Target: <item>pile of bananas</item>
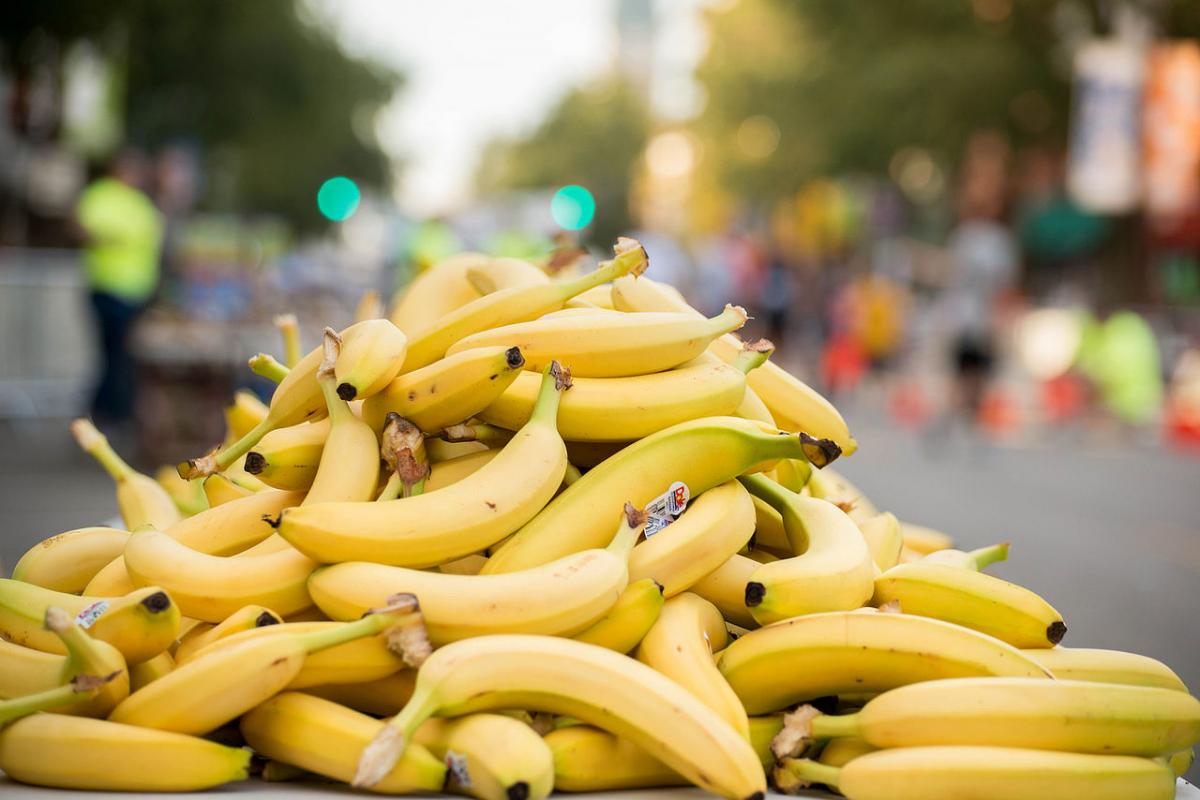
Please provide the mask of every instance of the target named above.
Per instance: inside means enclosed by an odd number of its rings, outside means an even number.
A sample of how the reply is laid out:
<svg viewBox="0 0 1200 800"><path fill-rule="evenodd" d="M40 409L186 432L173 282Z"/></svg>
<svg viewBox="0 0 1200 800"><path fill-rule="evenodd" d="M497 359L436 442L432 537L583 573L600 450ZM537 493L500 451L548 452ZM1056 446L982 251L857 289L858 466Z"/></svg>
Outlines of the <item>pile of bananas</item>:
<svg viewBox="0 0 1200 800"><path fill-rule="evenodd" d="M282 319L284 358L255 357L252 367L279 382L268 406L240 393L227 411L229 434L222 447L149 478L132 470L89 422L74 423L76 439L113 475L126 529L88 528L55 535L29 550L0 591L0 767L10 778L29 784L95 790L198 790L259 774L266 781L319 777L385 793L460 792L487 800L540 800L551 793L693 784L733 800L820 784L856 799L1170 798L1200 736L1200 704L1166 665L1132 653L1060 647L1066 628L1058 612L1037 594L982 571L1009 554L1005 544L964 553L938 532L898 522L826 465L857 446L831 404L769 360L771 345L735 337L747 316L737 307L706 320L669 287L640 276L648 261L639 243L621 239L612 258L588 273L554 279L527 262L460 255L420 276L385 319L375 299L362 303L359 321L302 355L294 319Z"/></svg>

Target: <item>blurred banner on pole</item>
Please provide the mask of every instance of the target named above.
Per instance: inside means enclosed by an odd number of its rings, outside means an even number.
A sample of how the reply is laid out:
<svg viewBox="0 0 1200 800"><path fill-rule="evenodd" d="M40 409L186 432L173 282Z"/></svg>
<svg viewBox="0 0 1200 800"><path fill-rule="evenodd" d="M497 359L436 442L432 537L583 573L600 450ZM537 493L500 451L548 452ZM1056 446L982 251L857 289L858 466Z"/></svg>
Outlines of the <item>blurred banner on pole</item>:
<svg viewBox="0 0 1200 800"><path fill-rule="evenodd" d="M1192 41L1159 44L1151 50L1148 61L1143 122L1145 163L1145 205L1151 217L1176 219L1194 213L1200 205L1200 44Z"/></svg>
<svg viewBox="0 0 1200 800"><path fill-rule="evenodd" d="M1139 121L1141 92L1145 68L1144 51L1135 44L1113 39L1094 41L1081 47L1075 58L1074 101L1067 182L1072 199L1083 208L1097 213L1120 214L1134 209L1140 198L1140 164Z"/></svg>

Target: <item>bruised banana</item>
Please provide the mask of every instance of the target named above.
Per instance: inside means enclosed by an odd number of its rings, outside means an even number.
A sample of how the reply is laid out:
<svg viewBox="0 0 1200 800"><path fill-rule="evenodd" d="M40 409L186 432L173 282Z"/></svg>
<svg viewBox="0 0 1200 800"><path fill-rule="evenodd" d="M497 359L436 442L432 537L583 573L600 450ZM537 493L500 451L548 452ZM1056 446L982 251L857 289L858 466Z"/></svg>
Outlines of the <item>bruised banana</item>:
<svg viewBox="0 0 1200 800"><path fill-rule="evenodd" d="M641 663L607 649L553 636L495 635L459 641L436 650L419 670L412 700L364 750L355 775L355 786L370 787L384 777L402 754L418 727L431 716L454 716L472 712L514 707L573 716L629 739L697 785L729 799L761 800L766 790L762 766L750 745L723 719L680 686Z"/></svg>
<svg viewBox="0 0 1200 800"><path fill-rule="evenodd" d="M659 312L595 315L575 315L509 324L470 335L450 346L448 355L477 347L501 345L516 345L525 357L527 370L541 371L554 358L568 365L574 375L580 377L609 378L645 375L670 369L699 357L715 337L742 328L747 318L745 310L736 306L727 306L721 314L711 319L697 319L690 315L668 312Z"/></svg>
<svg viewBox="0 0 1200 800"><path fill-rule="evenodd" d="M836 446L799 435L784 435L762 429L757 423L733 417L708 417L669 427L631 445L592 469L555 498L491 556L482 573L487 574L509 572L543 564L570 553L604 544L611 534L604 515L595 513L597 509L618 508L622 502L630 502L636 507L644 507L676 482L682 482L693 497L737 476L768 468L779 458L807 458L821 462L837 457Z"/></svg>
<svg viewBox="0 0 1200 800"><path fill-rule="evenodd" d="M1185 693L1168 689L1125 686L1058 679L1053 681L1023 678L961 678L915 684L894 689L869 701L858 713L836 716L818 714L807 718L800 736L806 740L856 736L877 748L947 745L977 745L1113 755L1164 756L1193 746L1200 738L1200 701Z"/></svg>
<svg viewBox="0 0 1200 800"><path fill-rule="evenodd" d="M434 434L449 426L462 423L476 415L504 392L520 374L525 362L522 352L515 346L501 344L456 352L426 366L399 376L380 392L364 401L362 411L363 420L375 431L382 431L387 414L395 412L428 434Z"/></svg>
<svg viewBox="0 0 1200 800"><path fill-rule="evenodd" d="M874 566L869 549L853 520L833 504L794 493L761 475L749 475L739 479L750 492L774 507L780 514L791 545L793 556L762 565L755 570L745 588L745 603L754 619L761 625L801 615L820 612L850 610L862 607L871 597Z"/></svg>
<svg viewBox="0 0 1200 800"><path fill-rule="evenodd" d="M166 650L176 639L180 626L180 611L166 592L157 586L143 588L120 597L105 598L61 593L9 579L0 579L0 635L14 643L50 653L67 653L66 649L56 634L43 627L47 609L52 606L66 610L91 637L112 644L130 665L147 660Z"/></svg>
<svg viewBox="0 0 1200 800"><path fill-rule="evenodd" d="M749 724L744 706L714 664L712 653L725 647L728 640L728 632L720 612L714 605L691 593L685 592L667 600L658 619L637 648L636 658L682 686L711 708L744 737L749 738Z"/></svg>
<svg viewBox="0 0 1200 800"><path fill-rule="evenodd" d="M664 603L663 587L650 578L631 580L605 616L573 637L577 641L598 645L622 653L628 653L636 647L658 618Z"/></svg>
<svg viewBox="0 0 1200 800"><path fill-rule="evenodd" d="M865 754L839 768L804 759L786 759L774 772L775 783L785 793L817 782L834 787L849 800L959 800L968 797L978 800L1011 800L1015 798L1087 798L1091 800L1170 800L1175 797L1175 777L1167 765L1154 760L1127 756L1079 754L996 747L951 746L902 748Z"/></svg>
<svg viewBox="0 0 1200 800"><path fill-rule="evenodd" d="M470 302L414 333L409 343L401 372L409 372L433 363L444 356L452 345L469 335L503 325L530 320L561 307L569 299L586 290L631 272L638 273L646 269L647 259L644 249L634 240L620 238L614 248L615 257L587 275L563 282L520 286L498 291Z"/></svg>
<svg viewBox="0 0 1200 800"><path fill-rule="evenodd" d="M418 596L431 641L438 644L480 635L502 633L533 633L570 636L588 628L609 612L626 586L628 555L645 524L645 515L628 506L608 547L585 550L539 567L501 575L457 575L360 562L347 562L318 569L309 580L309 589L315 603L333 619L352 620L393 592L407 592Z"/></svg>
<svg viewBox="0 0 1200 800"><path fill-rule="evenodd" d="M544 377L537 413L490 462L469 476L448 487L406 498L370 503L322 503L284 511L278 525L279 534L307 556L326 563L365 560L415 567L428 567L480 551L517 529L541 510L561 485L567 462L566 450L554 426L562 384L560 371L550 369Z"/></svg>
<svg viewBox="0 0 1200 800"><path fill-rule="evenodd" d="M80 448L93 457L109 474L115 482L118 508L127 528L131 530L146 525L164 528L182 519L182 515L171 498L159 483L152 478L136 471L117 454L106 438L89 420L80 418L73 421L69 427Z"/></svg>
<svg viewBox="0 0 1200 800"><path fill-rule="evenodd" d="M754 534L754 510L750 495L737 480L731 480L706 491L690 502L685 513L671 524L635 546L629 562L630 581L651 577L662 586L664 595L669 598L679 594L719 567L746 544Z"/></svg>
<svg viewBox="0 0 1200 800"><path fill-rule="evenodd" d="M13 579L65 593L80 593L100 569L121 555L129 535L127 531L103 527L90 527L68 531L48 538L30 548L15 565L12 572Z"/></svg>
<svg viewBox="0 0 1200 800"><path fill-rule="evenodd" d="M857 611L823 613L794 618L749 632L717 655L717 665L750 714L772 713L801 701L835 694L881 692L912 683L943 678L988 676L1041 678L1052 677L1048 671L1010 645L975 631L929 618L897 613ZM804 664L803 670L788 665Z"/></svg>

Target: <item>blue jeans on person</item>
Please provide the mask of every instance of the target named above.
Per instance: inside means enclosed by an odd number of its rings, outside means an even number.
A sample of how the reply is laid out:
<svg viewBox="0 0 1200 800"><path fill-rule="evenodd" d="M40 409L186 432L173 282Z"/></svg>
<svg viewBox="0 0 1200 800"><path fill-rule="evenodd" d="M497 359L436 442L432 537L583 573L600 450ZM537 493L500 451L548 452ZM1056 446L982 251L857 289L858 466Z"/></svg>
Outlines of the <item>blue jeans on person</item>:
<svg viewBox="0 0 1200 800"><path fill-rule="evenodd" d="M93 396L90 412L96 421L117 423L132 420L136 393L136 371L130 345L130 337L135 321L145 308L145 303L135 303L104 292L92 291L90 298L99 328L102 357L100 377Z"/></svg>

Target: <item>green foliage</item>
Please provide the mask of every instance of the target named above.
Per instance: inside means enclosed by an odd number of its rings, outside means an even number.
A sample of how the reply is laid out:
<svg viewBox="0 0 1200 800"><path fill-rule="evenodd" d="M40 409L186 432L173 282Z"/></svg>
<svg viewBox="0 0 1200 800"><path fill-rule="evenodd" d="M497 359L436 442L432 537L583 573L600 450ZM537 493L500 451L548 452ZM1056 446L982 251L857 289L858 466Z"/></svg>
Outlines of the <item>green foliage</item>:
<svg viewBox="0 0 1200 800"><path fill-rule="evenodd" d="M530 189L552 189L569 184L579 184L590 190L596 201L596 218L588 233L590 239L599 246L611 244L619 234L628 231L630 225L628 193L637 161L648 137L649 119L645 103L636 89L618 80L610 80L596 85L570 91L531 135L516 140L492 142L486 149L477 176L478 187L485 192Z"/></svg>

